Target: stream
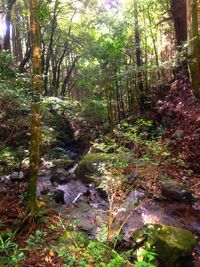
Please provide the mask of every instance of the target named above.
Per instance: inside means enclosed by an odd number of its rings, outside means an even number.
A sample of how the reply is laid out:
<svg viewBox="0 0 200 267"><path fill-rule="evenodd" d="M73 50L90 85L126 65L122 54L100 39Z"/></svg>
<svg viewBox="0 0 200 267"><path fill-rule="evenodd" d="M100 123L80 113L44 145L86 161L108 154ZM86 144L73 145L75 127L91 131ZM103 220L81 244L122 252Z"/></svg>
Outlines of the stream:
<svg viewBox="0 0 200 267"><path fill-rule="evenodd" d="M78 228L88 233L93 238L99 238L108 219L109 202L102 195L100 191L96 188L94 184L84 184L76 177L74 173L78 165L78 160L70 169L55 169L51 162L46 161L41 167L39 175L37 193L40 195L47 193L53 196L54 200L57 202L53 206L59 214L71 214L72 218L76 220ZM193 208L191 204L186 202L173 201L169 199L146 199L144 190L142 191L133 191L128 195L123 204L119 208L115 215L115 219L113 224L113 228L118 227L126 221L122 230L124 234L124 239L128 242L133 233L148 223L156 223L179 227L187 229L193 232L194 234L199 235L200 231L200 216ZM52 182L52 176L56 174L62 179L57 183ZM195 251L200 255L200 244L197 244ZM66 152L70 156L71 154L68 149ZM195 266L200 266L198 262ZM132 204L136 202L140 204Z"/></svg>
<svg viewBox="0 0 200 267"><path fill-rule="evenodd" d="M42 160L41 166L39 172L39 176L37 188L37 192L38 196L48 203L49 207L55 209L61 215L72 219L78 228L86 233L93 239L105 240L106 235L105 231L109 215L109 204L105 194L97 188L94 183L85 184L74 174L82 155L69 150L64 150L60 148L74 163L66 168L54 165L52 160ZM119 228L123 225L122 229L123 235L123 242L129 244L132 236L137 231L143 228L145 224L151 223L156 224L163 224L187 229L197 236L197 243L194 251L196 255L195 257L196 261L190 264L191 266L200 267L200 225L199 202L193 203L190 201L181 201L170 199L170 197L154 198L147 198L144 190L139 189L131 191L124 201L117 209L114 216L113 227L113 233L116 233ZM14 181L18 181L24 176L19 173L14 173L0 178L6 184L9 180Z"/></svg>

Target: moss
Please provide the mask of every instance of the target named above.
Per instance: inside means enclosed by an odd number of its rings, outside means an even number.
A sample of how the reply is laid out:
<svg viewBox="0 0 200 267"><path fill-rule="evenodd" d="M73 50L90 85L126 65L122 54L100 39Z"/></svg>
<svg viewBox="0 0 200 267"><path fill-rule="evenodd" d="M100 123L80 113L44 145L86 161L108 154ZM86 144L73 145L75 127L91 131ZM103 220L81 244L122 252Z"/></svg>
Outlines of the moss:
<svg viewBox="0 0 200 267"><path fill-rule="evenodd" d="M79 164L79 165L75 172L77 176L86 182L95 182L98 186L99 184L101 179L100 178L103 174L104 169L100 167L103 166L107 167L110 162L112 162L113 158L112 154L98 153L92 153L90 154L86 154Z"/></svg>
<svg viewBox="0 0 200 267"><path fill-rule="evenodd" d="M61 159L57 159L53 160L52 164L53 163L57 168L63 168L67 170L68 169L72 167L73 167L74 163L75 163L74 161L67 158L66 159L64 158L59 158Z"/></svg>
<svg viewBox="0 0 200 267"><path fill-rule="evenodd" d="M176 267L181 266L181 260L185 257L190 256L193 248L195 244L195 239L193 235L190 231L183 229L164 225L154 224L156 225L151 224L146 227L137 234L137 239L146 236L145 248L150 247L154 247L156 252L158 256L158 260L163 267L167 267L171 266Z"/></svg>
<svg viewBox="0 0 200 267"><path fill-rule="evenodd" d="M116 154L96 153L89 153L91 154L86 154L79 164L78 168L76 170L75 174L81 179L85 182L93 182L98 186L99 186L102 180L104 174L108 171L109 171L109 168L114 166L114 167L118 168L118 167L122 168L124 164L125 165L127 166L128 162L130 159L130 155L128 154Z"/></svg>

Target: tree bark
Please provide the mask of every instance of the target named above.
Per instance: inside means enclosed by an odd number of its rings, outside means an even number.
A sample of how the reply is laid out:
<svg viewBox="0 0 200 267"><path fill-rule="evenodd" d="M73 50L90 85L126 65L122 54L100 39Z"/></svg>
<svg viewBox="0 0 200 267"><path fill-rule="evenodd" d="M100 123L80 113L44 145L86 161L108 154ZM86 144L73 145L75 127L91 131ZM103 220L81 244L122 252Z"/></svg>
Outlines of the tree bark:
<svg viewBox="0 0 200 267"><path fill-rule="evenodd" d="M8 0L6 10L5 22L6 26L6 33L4 39L4 50L11 52L10 37L10 32L11 20L11 16L12 8L14 4L17 1L15 0Z"/></svg>
<svg viewBox="0 0 200 267"><path fill-rule="evenodd" d="M32 77L32 107L31 130L31 134L30 157L30 167L28 187L28 210L33 217L37 212L38 208L36 194L37 183L39 167L39 151L41 134L40 117L40 93L42 85L41 70L41 56L40 37L39 20L37 14L38 3L37 0L30 0L30 21L31 31L32 53Z"/></svg>
<svg viewBox="0 0 200 267"><path fill-rule="evenodd" d="M139 104L141 111L144 109L144 105L143 101L144 95L143 76L142 73L141 68L143 64L142 63L142 56L141 47L140 34L138 18L138 5L136 0L134 0L134 16L135 26L135 38L136 56L136 62L138 70L137 71L137 81L139 92Z"/></svg>
<svg viewBox="0 0 200 267"><path fill-rule="evenodd" d="M48 76L50 65L50 61L53 50L54 33L56 29L57 25L57 11L59 3L59 2L60 1L56 0L55 3L54 7L53 16L51 27L51 31L49 45L47 50L47 54L45 63L44 76L44 94L47 95L48 95Z"/></svg>
<svg viewBox="0 0 200 267"><path fill-rule="evenodd" d="M187 11L188 31L188 39L189 45L188 49L189 65L190 76L192 85L192 89L194 94L198 100L199 102L200 100L200 42L199 31L198 26L199 28L198 17L198 0L187 0Z"/></svg>
<svg viewBox="0 0 200 267"><path fill-rule="evenodd" d="M186 9L186 0L171 0L171 11L174 23L176 39L178 48L182 45L183 42L187 41L187 28Z"/></svg>
<svg viewBox="0 0 200 267"><path fill-rule="evenodd" d="M71 66L68 71L65 77L62 85L61 94L63 97L66 93L66 89L68 81L69 82L72 72L75 67L77 62L80 58L80 56L76 56L73 61Z"/></svg>

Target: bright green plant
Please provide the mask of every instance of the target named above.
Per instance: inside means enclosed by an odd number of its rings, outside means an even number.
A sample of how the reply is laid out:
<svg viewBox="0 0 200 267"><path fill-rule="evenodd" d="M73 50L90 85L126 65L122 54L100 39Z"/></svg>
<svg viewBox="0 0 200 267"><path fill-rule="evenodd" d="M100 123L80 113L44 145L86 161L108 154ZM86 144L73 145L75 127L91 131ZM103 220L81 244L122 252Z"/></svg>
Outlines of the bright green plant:
<svg viewBox="0 0 200 267"><path fill-rule="evenodd" d="M12 170L12 168L16 167L19 162L19 159L18 159L16 154L13 149L12 149L9 147L4 147L0 148L0 166L2 166L2 173L6 173ZM0 171L1 173L1 169Z"/></svg>
<svg viewBox="0 0 200 267"><path fill-rule="evenodd" d="M20 266L19 263L19 261L23 259L25 257L24 250L25 249L20 248L18 244L16 244L13 240L13 234L9 234L7 238L4 239L0 234L0 256L1 254L0 264L5 264L2 266L11 266L15 267Z"/></svg>
<svg viewBox="0 0 200 267"><path fill-rule="evenodd" d="M156 265L154 263L156 262L156 258L157 254L152 250L147 250L143 249L140 255L138 255L140 259L134 262L134 266L139 267L156 267Z"/></svg>
<svg viewBox="0 0 200 267"><path fill-rule="evenodd" d="M0 78L2 79L6 79L13 78L13 75L15 78L16 72L13 68L11 68L12 63L13 65L13 59L10 53L6 52L0 52L0 63L1 61L0 70Z"/></svg>
<svg viewBox="0 0 200 267"><path fill-rule="evenodd" d="M30 234L28 239L25 241L27 245L27 248L31 249L32 248L33 248L38 245L43 244L45 241L43 232L40 230L38 229L36 230L34 235L32 234Z"/></svg>

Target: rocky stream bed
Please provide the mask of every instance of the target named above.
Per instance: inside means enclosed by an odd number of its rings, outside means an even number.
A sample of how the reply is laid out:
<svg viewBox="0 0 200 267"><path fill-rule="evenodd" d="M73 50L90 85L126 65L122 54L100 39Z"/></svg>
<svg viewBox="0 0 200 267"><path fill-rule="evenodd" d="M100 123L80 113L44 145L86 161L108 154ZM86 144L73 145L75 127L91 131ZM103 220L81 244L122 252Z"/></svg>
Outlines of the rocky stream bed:
<svg viewBox="0 0 200 267"><path fill-rule="evenodd" d="M109 203L105 194L93 182L85 183L81 177L77 177L75 169L79 168L81 156L72 151L61 148L56 148L66 155L67 160L48 160L42 159L39 173L39 177L37 191L38 196L48 203L49 207L53 208L60 214L67 214L71 216L76 223L78 228L86 233L93 239L97 238L101 240L103 231L108 221L109 211ZM163 196L161 199L157 198L149 198L145 196L145 191L141 189L130 192L122 204L115 213L113 224L113 230L118 229L123 225L122 229L123 237L122 243L129 244L132 239L133 235L142 229L147 225L151 224L172 226L189 230L195 235L196 241L196 246L194 251L196 256L195 260L190 260L181 265L173 265L176 266L200 266L200 261L198 260L200 253L200 245L199 241L200 229L200 218L198 210L198 203L192 200L192 194L181 187L169 182L163 184L161 191ZM5 181L19 181L24 178L24 172L15 172L10 175L0 178ZM172 265L166 263L164 266L172 267Z"/></svg>

